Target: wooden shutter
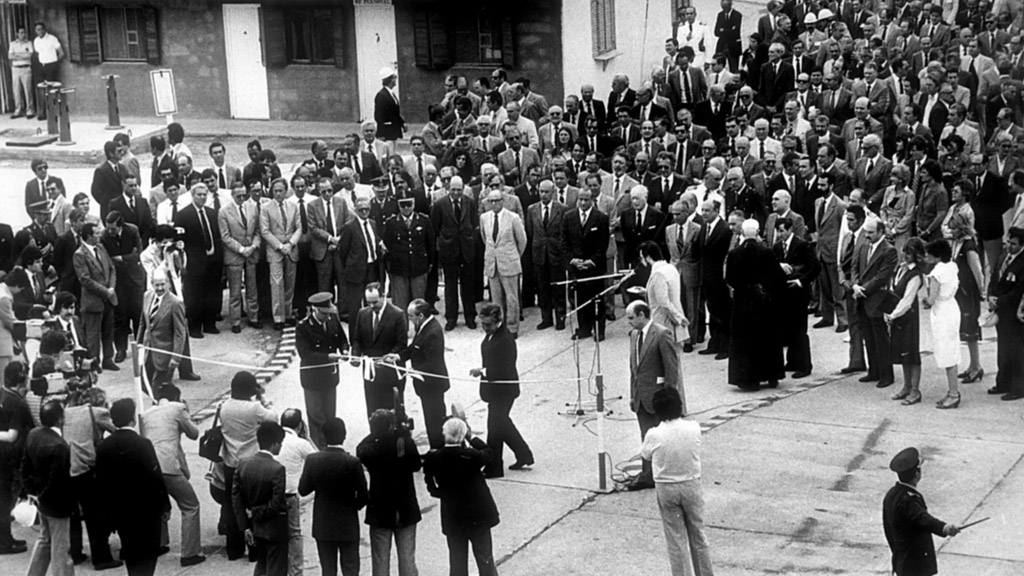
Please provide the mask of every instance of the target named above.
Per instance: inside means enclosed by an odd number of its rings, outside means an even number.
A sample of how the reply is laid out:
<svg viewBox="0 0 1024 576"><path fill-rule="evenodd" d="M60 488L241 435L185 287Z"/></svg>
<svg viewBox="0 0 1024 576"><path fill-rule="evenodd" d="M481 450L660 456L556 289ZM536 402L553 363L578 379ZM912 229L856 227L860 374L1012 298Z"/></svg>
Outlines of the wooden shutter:
<svg viewBox="0 0 1024 576"><path fill-rule="evenodd" d="M146 61L152 65L161 65L161 46L159 28L158 13L156 9L152 7L143 7L142 13L144 20L145 39Z"/></svg>
<svg viewBox="0 0 1024 576"><path fill-rule="evenodd" d="M431 11L428 13L430 36L430 43L431 69L446 69L452 66L452 60L447 18L443 13L436 11Z"/></svg>
<svg viewBox="0 0 1024 576"><path fill-rule="evenodd" d="M288 49L286 39L286 25L283 10L277 7L264 5L261 8L263 19L263 39L264 61L268 67L285 67L288 63Z"/></svg>
<svg viewBox="0 0 1024 576"><path fill-rule="evenodd" d="M612 51L616 48L615 33L615 9L614 0L591 0L592 49L593 57Z"/></svg>
<svg viewBox="0 0 1024 576"><path fill-rule="evenodd" d="M429 16L427 10L421 9L417 9L414 13L414 42L415 66L423 68L431 68Z"/></svg>
<svg viewBox="0 0 1024 576"><path fill-rule="evenodd" d="M505 69L515 69L515 59L514 55L515 51L514 32L514 28L511 16L507 15L502 18L501 24L502 58L502 64Z"/></svg>
<svg viewBox="0 0 1024 576"><path fill-rule="evenodd" d="M346 40L345 15L342 9L331 9L331 23L333 36L334 56L334 65L338 68L345 68L346 64L346 53L345 46Z"/></svg>
<svg viewBox="0 0 1024 576"><path fill-rule="evenodd" d="M88 64L100 63L102 59L100 40L98 7L68 7L66 11L69 35L69 57L72 62Z"/></svg>

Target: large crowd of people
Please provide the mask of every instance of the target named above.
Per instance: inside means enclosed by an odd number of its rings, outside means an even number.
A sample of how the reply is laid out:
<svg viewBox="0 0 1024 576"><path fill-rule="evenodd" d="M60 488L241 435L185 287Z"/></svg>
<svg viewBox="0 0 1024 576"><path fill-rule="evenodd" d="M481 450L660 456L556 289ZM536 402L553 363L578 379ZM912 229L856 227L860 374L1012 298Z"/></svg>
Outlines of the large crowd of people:
<svg viewBox="0 0 1024 576"><path fill-rule="evenodd" d="M978 348L983 326L995 326L999 346L992 394L1010 402L1024 397L1024 174L1024 36L1018 4L969 0L959 4L912 1L770 2L743 49L740 14L724 0L712 27L687 6L659 64L633 86L626 74L615 74L606 101L588 84L553 105L524 77L496 68L488 77L447 76L421 130L406 137L394 70L382 69L375 118L332 144L318 139L286 175L274 152L251 140L245 166L232 165L226 144L211 141L194 154L179 123L149 141L151 168L145 171L124 133L107 142L88 193L68 190L43 157L32 161L24 206L33 223L18 232L0 224L0 367L5 377L1 471L25 453L25 486L39 501L52 564L82 561L80 514L84 514L95 567L117 566L105 542L112 529L130 529L145 542L123 542L131 570L143 570L166 545L166 527L98 520L93 510L105 451L112 467L158 463L165 489L182 510L182 565L200 562L197 502L180 449L180 436L197 437L174 381L196 380L189 342L228 329L296 326L310 440L293 441L306 426L301 413L277 414L259 402L253 376L239 373L217 415L224 439L211 489L223 509L219 524L230 559L244 556L247 543L268 575L292 571L297 496L318 492L313 528L325 574L358 572L356 511L368 503L375 568L396 540L401 574L413 574L418 509L406 478L422 465L402 432L403 363L424 372L414 391L422 398L431 453L422 464L432 494L439 497L455 575L464 572L470 542L482 573L494 573L489 529L499 520L484 479L502 476L505 443L516 455L513 471L534 464L533 453L509 416L517 394L516 338L552 328L574 339L605 339L605 324L624 311L632 330L632 406L642 434L685 413L685 399L656 394L662 388L682 392L677 358L692 352L729 362L728 383L747 391L812 374L811 328L847 333L849 364L841 371L884 388L896 383L894 364L902 365L902 385L890 398L908 406L921 402L921 328L929 325L934 361L948 378L936 408L951 409L961 404L960 385L984 379ZM445 410L444 331L457 330L460 316L469 330L483 324L481 396L489 405L487 444ZM95 376L124 362L131 342L139 342L157 406L140 414L121 400L108 411ZM335 413L339 361L361 366L371 435L353 457L340 449L346 429ZM654 488L694 511L693 492L681 495L665 465L647 461L632 489ZM46 322L38 359L22 365L25 320ZM40 483L61 466L74 495L42 497ZM402 501L367 492L359 460L385 485ZM711 573L703 536L691 536L697 573ZM4 472L2 507L11 507L20 478ZM25 551L0 521L0 553ZM74 386L48 391L46 374L72 374ZM692 442L693 433L672 424L656 436ZM646 358L645 337L656 344L672 361ZM121 433L135 423L157 451ZM163 514L166 496L138 505ZM666 520L666 534L677 539L686 526ZM533 327L521 323L535 305L541 322ZM684 564L670 543L674 571ZM970 359L962 370L961 341ZM700 476L685 466L687 483Z"/></svg>

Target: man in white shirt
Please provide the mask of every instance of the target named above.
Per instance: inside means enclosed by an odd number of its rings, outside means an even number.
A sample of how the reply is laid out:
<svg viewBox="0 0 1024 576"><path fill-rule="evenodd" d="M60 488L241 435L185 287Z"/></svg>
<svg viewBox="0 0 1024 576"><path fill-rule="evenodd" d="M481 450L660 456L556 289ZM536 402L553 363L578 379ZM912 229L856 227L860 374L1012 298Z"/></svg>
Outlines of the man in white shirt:
<svg viewBox="0 0 1024 576"><path fill-rule="evenodd" d="M64 56L64 51L58 39L54 36L48 33L45 23L39 22L35 26L36 37L33 42L33 46L38 56L39 62L42 68L42 72L43 80L49 82L58 82L59 62Z"/></svg>
<svg viewBox="0 0 1024 576"><path fill-rule="evenodd" d="M305 436L304 425L301 410L292 408L284 411L281 415L280 422L285 434L281 449L274 458L285 467L285 500L287 505L288 527L288 576L301 576L304 561L303 538L301 531L301 504L298 494L298 487L307 456L318 451Z"/></svg>
<svg viewBox="0 0 1024 576"><path fill-rule="evenodd" d="M706 25L696 21L696 7L689 6L683 9L684 22L681 23L677 31L677 39L679 46L689 46L693 48L694 54L692 65L698 68L703 69L706 60L708 48L711 42L711 35Z"/></svg>
<svg viewBox="0 0 1024 576"><path fill-rule="evenodd" d="M661 513L672 574L678 576L691 573L686 565L692 562L692 574L699 576L713 574L703 521L704 503L701 482L701 465L699 451L702 442L699 422L683 420L683 403L678 391L670 387L663 387L654 393L652 402L655 415L660 423L648 431L641 449L643 461L651 461L659 508Z"/></svg>

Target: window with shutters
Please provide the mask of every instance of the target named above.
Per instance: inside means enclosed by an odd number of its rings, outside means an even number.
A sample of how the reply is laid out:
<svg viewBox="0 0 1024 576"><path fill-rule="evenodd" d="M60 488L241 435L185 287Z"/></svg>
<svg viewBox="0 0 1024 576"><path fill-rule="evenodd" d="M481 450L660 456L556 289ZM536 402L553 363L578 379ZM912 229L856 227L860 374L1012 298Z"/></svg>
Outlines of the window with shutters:
<svg viewBox="0 0 1024 576"><path fill-rule="evenodd" d="M601 56L606 55L616 50L615 13L615 0L591 0L592 48L592 53L595 58Z"/></svg>
<svg viewBox="0 0 1024 576"><path fill-rule="evenodd" d="M286 21L286 36L288 63L293 64L336 64L336 59L334 32L335 25L332 21L332 10L325 8L297 9L290 8L284 12Z"/></svg>
<svg viewBox="0 0 1024 576"><path fill-rule="evenodd" d="M414 41L417 66L434 70L450 68L455 65L499 66L511 69L515 67L515 56L514 29L512 17L504 5L495 4L469 5L456 3L424 7L414 12Z"/></svg>
<svg viewBox="0 0 1024 576"><path fill-rule="evenodd" d="M78 63L122 62L146 62L160 65L160 40L157 10L152 7L141 5L108 6L68 6L67 11L69 42L69 60Z"/></svg>

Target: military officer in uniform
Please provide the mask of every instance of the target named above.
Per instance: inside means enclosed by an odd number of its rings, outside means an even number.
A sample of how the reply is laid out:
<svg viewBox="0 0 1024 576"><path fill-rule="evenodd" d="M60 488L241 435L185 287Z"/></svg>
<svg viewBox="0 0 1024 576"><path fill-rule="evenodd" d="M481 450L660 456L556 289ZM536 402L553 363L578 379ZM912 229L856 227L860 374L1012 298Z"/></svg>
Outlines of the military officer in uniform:
<svg viewBox="0 0 1024 576"><path fill-rule="evenodd" d="M325 444L322 427L325 422L336 415L336 389L339 382L338 362L350 347L333 304L330 292L320 292L309 297L310 313L296 326L296 348L300 357L300 382L303 389L310 430L311 439L318 448L324 448Z"/></svg>
<svg viewBox="0 0 1024 576"><path fill-rule="evenodd" d="M388 218L384 225L383 238L387 251L388 270L392 302L401 309L406 309L412 300L425 298L426 292L427 278L435 247L434 232L428 217L415 211L415 197L409 196L398 200L399 214Z"/></svg>
<svg viewBox="0 0 1024 576"><path fill-rule="evenodd" d="M954 536L961 530L955 525L945 523L929 514L923 498L917 487L921 477L921 459L917 448L910 447L901 451L891 460L890 469L897 473L899 480L887 493L883 502L883 520L885 535L892 552L892 571L898 576L930 576L937 573L936 553L931 535Z"/></svg>

